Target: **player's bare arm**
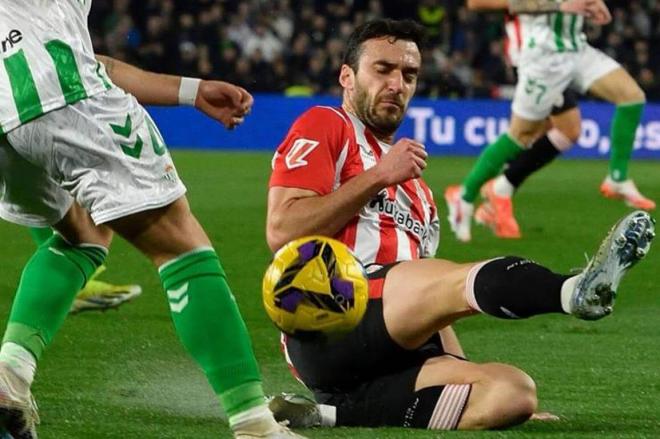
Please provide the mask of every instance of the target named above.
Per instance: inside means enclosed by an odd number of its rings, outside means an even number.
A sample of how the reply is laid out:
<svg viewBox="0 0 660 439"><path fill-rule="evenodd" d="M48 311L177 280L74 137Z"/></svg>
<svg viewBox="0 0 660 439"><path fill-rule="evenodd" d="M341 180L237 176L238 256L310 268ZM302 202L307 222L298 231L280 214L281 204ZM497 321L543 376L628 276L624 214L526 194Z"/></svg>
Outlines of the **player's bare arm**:
<svg viewBox="0 0 660 439"><path fill-rule="evenodd" d="M423 145L413 140L404 138L395 143L376 166L353 178L328 195L320 196L315 192L298 188L274 187L269 190L266 234L269 247L274 251L293 239L307 235L315 234L334 236L355 216L366 203L382 189L421 176L426 166L427 154Z"/></svg>
<svg viewBox="0 0 660 439"><path fill-rule="evenodd" d="M161 74L147 71L107 56L97 55L97 59L104 64L107 73L116 85L132 94L144 105L160 105L171 106L189 103L210 117L220 122L226 127L231 129L241 124L253 105L253 98L247 91L242 88L226 82L211 80L199 80L172 75ZM187 98L187 102L181 102L187 93L191 95Z"/></svg>
<svg viewBox="0 0 660 439"><path fill-rule="evenodd" d="M509 0L467 0L467 6L469 10L479 11L494 10L504 10L509 9Z"/></svg>
<svg viewBox="0 0 660 439"><path fill-rule="evenodd" d="M592 15L594 6L598 0L567 0L563 1L551 0L508 0L508 7L511 13L518 14L540 14L554 12L562 12L588 16ZM480 1L488 1L486 0L477 0Z"/></svg>

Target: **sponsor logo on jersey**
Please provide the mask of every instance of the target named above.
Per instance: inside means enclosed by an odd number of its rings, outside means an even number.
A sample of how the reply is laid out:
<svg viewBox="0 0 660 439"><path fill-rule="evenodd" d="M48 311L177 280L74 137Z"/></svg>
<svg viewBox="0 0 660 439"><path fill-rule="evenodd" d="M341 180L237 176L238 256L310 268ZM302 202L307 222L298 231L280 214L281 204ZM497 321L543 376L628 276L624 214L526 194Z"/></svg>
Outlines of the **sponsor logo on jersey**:
<svg viewBox="0 0 660 439"><path fill-rule="evenodd" d="M14 48L15 45L19 43L23 40L23 35L18 29L14 29L10 31L0 43L0 50L3 54L7 52Z"/></svg>
<svg viewBox="0 0 660 439"><path fill-rule="evenodd" d="M429 233L426 226L420 221L413 218L409 210L402 209L396 201L387 198L386 191L382 191L368 203L368 207L376 210L381 214L388 216L400 227L418 237L420 243L424 243L427 239Z"/></svg>
<svg viewBox="0 0 660 439"><path fill-rule="evenodd" d="M296 140L285 158L285 162L288 169L292 169L305 166L309 163L305 159L318 145L320 142L308 139L302 138Z"/></svg>

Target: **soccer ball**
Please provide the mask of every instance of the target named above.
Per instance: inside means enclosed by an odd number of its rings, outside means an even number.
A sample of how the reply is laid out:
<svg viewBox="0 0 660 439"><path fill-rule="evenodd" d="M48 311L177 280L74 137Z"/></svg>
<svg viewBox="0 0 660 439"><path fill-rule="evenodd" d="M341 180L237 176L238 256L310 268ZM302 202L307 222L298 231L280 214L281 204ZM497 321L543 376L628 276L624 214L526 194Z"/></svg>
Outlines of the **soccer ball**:
<svg viewBox="0 0 660 439"><path fill-rule="evenodd" d="M280 249L276 254L264 277L262 287L264 305L268 315L278 328L289 335L301 331L311 331L329 334L337 334L349 332L360 322L366 310L368 298L368 283L363 266L346 245L336 240L321 236L310 236L293 240Z"/></svg>

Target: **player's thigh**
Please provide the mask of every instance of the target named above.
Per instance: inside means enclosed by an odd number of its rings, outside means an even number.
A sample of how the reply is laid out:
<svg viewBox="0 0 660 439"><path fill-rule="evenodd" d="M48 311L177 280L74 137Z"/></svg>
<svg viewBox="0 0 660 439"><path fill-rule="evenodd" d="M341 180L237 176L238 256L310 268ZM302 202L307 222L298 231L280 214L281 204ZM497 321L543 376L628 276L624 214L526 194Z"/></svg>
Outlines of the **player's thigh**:
<svg viewBox="0 0 660 439"><path fill-rule="evenodd" d="M443 385L447 392L452 392L454 398L466 391L465 386L469 386L469 396L463 405L464 410L457 428L461 429L482 429L499 428L523 422L536 410L537 400L535 383L529 375L514 366L498 363L488 363L480 364L448 356L429 358L419 372L415 385L416 391Z"/></svg>
<svg viewBox="0 0 660 439"><path fill-rule="evenodd" d="M601 51L588 45L580 58L575 82L578 88L582 91L588 91L598 97L605 100L616 104L627 103L641 102L645 100L644 93L634 79L623 69L619 63Z"/></svg>
<svg viewBox="0 0 660 439"><path fill-rule="evenodd" d="M105 92L49 113L18 128L11 133L12 144L20 154L44 170L50 178L74 197L78 203L88 211L97 224L104 223L136 213L165 206L173 202L185 193L185 188L178 177L170 156L155 126L145 111L134 98L116 87Z"/></svg>
<svg viewBox="0 0 660 439"><path fill-rule="evenodd" d="M399 263L388 271L383 287L383 312L386 327L392 338L404 348L415 349L440 329L449 325L458 318L472 313L465 296L465 288L469 273L475 264L471 263L462 264L440 259L423 259Z"/></svg>
<svg viewBox="0 0 660 439"><path fill-rule="evenodd" d="M121 236L134 245L158 266L183 254L200 248L211 247L210 241L202 227L192 213L185 195L164 207L138 212L112 221L107 224Z"/></svg>
<svg viewBox="0 0 660 439"><path fill-rule="evenodd" d="M0 136L0 217L14 223L30 227L45 227L50 226L62 220L74 201L71 195L60 187L43 169L27 160L15 150L8 140L15 136L11 133L7 136Z"/></svg>

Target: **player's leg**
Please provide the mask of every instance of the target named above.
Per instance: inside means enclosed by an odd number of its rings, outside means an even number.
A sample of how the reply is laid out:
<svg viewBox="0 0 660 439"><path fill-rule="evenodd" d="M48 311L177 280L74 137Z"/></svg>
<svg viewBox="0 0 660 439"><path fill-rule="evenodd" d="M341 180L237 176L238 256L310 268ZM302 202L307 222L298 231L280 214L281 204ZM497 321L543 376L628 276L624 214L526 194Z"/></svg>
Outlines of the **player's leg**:
<svg viewBox="0 0 660 439"><path fill-rule="evenodd" d="M501 172L504 165L516 157L534 141L545 129L545 121L553 105L561 95L570 82L570 70L567 62L554 69L561 69L548 76L548 70L537 63L525 63L519 70L519 76L513 101L511 121L508 131L484 149L460 186L451 186L444 192L449 212L449 222L452 230L460 241L468 241L472 238L470 230L474 202L484 184Z"/></svg>
<svg viewBox="0 0 660 439"><path fill-rule="evenodd" d="M94 226L85 210L74 204L64 218L55 226L66 232L66 236L55 234L36 250L24 268L11 310L0 351L0 405L4 418L4 425L14 437L35 438L34 424L37 418L30 390L39 359L63 323L75 295L103 262L111 239L110 229Z"/></svg>
<svg viewBox="0 0 660 439"><path fill-rule="evenodd" d="M99 267L84 286L78 293L71 307L70 312L75 313L88 310L105 310L118 307L121 305L130 301L141 294L142 290L140 286L136 284L117 285L98 280L98 276L106 270L105 264ZM41 246L53 236L53 229L49 227L29 227L30 234L37 247Z"/></svg>
<svg viewBox="0 0 660 439"><path fill-rule="evenodd" d="M621 198L630 206L646 210L655 209L655 202L642 195L628 175L628 166L632 153L636 132L639 125L646 100L644 93L635 81L620 65L603 53L589 46L583 61L585 67L582 71L579 80L582 87L597 96L616 105L615 112L611 123L610 134L611 143L610 152L609 174L601 186L601 191L606 197Z"/></svg>
<svg viewBox="0 0 660 439"><path fill-rule="evenodd" d="M519 225L513 213L513 205L512 198L514 193L530 175L550 163L563 152L568 150L576 142L580 135L581 121L580 111L577 107L577 101L574 91L566 90L563 95L561 105L555 105L550 116L550 129L536 140L529 149L525 150L513 160L509 162L504 172L484 185L481 191L482 196L486 201L475 211L475 218L476 222L490 227L496 236L503 238L517 238L521 237Z"/></svg>
<svg viewBox="0 0 660 439"><path fill-rule="evenodd" d="M475 264L458 264L444 260L431 259L402 262L388 271L383 290L384 318L389 335L401 346L408 349L417 348L434 333L462 317L478 312L505 319L520 319L546 313L564 313L591 320L604 317L611 312L615 293L621 278L626 271L647 253L654 235L654 228L651 218L645 213L638 211L625 217L608 233L595 256L581 274L574 276L559 274L529 260L511 256L499 258Z"/></svg>
<svg viewBox="0 0 660 439"><path fill-rule="evenodd" d="M214 250L204 231L190 211L187 201L182 197L170 205L159 209L137 213L111 222L111 227L145 254L158 266L163 286L166 291L172 316L178 336L188 351L204 371L227 414L231 426L237 434L245 433L262 434L278 431L279 427L265 405L260 374L252 349L250 339L227 281L226 275Z"/></svg>
<svg viewBox="0 0 660 439"><path fill-rule="evenodd" d="M526 374L510 366L493 364L477 365L448 354L447 338L434 334L416 348L404 349L390 335L385 323L382 300L370 299L365 316L353 332L342 339L332 340L310 336L287 336L284 345L287 360L299 379L314 391L316 402L293 395L280 395L272 399L271 406L277 418L291 422L293 426L357 426L370 427L391 426L447 430L454 429L499 428L523 421L534 411L536 403L534 384Z"/></svg>
<svg viewBox="0 0 660 439"><path fill-rule="evenodd" d="M511 197L514 193L530 175L549 164L561 154L569 150L577 141L581 133L581 114L577 102L577 98L574 91L566 90L562 98L562 105L554 106L550 117L551 126L549 130L532 144L531 148L522 152L517 158L510 162L504 173L495 180L494 190L497 195Z"/></svg>

